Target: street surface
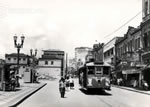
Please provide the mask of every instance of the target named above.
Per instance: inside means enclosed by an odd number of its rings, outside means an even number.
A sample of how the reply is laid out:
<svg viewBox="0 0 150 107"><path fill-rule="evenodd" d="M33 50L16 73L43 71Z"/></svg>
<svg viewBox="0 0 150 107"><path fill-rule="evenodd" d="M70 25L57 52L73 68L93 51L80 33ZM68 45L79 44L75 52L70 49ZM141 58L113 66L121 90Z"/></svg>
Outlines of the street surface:
<svg viewBox="0 0 150 107"><path fill-rule="evenodd" d="M99 92L94 91L89 93L88 93L84 90L80 89L80 87L78 84L78 80L76 79L74 79L75 83L75 89L73 90L66 91L65 98L61 98L60 95L58 87L58 79L51 81L46 81L48 84L40 90L31 96L19 105L18 107L150 107L150 95L147 95L135 92L122 89L113 87L111 91Z"/></svg>

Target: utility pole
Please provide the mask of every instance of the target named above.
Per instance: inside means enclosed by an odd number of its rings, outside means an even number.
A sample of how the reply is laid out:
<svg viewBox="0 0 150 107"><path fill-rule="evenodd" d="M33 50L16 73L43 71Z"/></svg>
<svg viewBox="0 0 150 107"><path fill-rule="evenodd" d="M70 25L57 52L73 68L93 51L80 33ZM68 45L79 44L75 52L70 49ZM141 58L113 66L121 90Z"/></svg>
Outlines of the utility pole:
<svg viewBox="0 0 150 107"><path fill-rule="evenodd" d="M68 64L67 66L68 58L68 53L66 53L66 76L68 73Z"/></svg>

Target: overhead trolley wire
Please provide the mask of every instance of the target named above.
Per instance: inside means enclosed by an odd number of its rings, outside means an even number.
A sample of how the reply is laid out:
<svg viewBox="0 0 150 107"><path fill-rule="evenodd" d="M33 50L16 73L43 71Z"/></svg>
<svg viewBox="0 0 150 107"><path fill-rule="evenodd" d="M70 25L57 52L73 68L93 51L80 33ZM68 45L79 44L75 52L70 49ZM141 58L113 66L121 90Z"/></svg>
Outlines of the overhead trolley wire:
<svg viewBox="0 0 150 107"><path fill-rule="evenodd" d="M105 38L110 36L118 31L130 22L134 19L143 12L141 11L139 12L134 16L121 26L109 34L103 37Z"/></svg>

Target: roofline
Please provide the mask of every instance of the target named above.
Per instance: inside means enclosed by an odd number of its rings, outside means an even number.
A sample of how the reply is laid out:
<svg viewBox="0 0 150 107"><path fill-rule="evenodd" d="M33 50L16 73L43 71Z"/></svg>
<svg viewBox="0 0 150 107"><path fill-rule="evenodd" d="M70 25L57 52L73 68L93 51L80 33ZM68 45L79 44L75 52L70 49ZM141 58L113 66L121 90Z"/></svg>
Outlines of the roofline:
<svg viewBox="0 0 150 107"><path fill-rule="evenodd" d="M51 49L53 50L42 50L44 53L44 51L55 52L63 52L64 54L64 51L60 50L55 50Z"/></svg>
<svg viewBox="0 0 150 107"><path fill-rule="evenodd" d="M117 37L119 36L115 37L105 44L104 45L103 47L107 45L109 43L115 39L120 38L122 37Z"/></svg>
<svg viewBox="0 0 150 107"><path fill-rule="evenodd" d="M93 48L87 47L77 47L74 49L91 49Z"/></svg>

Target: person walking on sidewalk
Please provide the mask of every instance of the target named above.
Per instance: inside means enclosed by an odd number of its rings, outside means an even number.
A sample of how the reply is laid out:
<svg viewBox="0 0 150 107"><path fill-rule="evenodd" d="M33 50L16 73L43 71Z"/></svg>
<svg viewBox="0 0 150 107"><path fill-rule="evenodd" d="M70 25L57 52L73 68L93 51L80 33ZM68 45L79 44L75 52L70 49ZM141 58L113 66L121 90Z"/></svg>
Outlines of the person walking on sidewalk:
<svg viewBox="0 0 150 107"><path fill-rule="evenodd" d="M74 89L74 81L72 76L69 80L70 85L70 89Z"/></svg>
<svg viewBox="0 0 150 107"><path fill-rule="evenodd" d="M14 91L15 89L16 83L16 79L14 75L11 77L10 83L11 81L11 90Z"/></svg>
<svg viewBox="0 0 150 107"><path fill-rule="evenodd" d="M67 76L66 81L66 90L69 91L70 84L69 77L70 76Z"/></svg>
<svg viewBox="0 0 150 107"><path fill-rule="evenodd" d="M141 80L142 82L142 86L144 90L148 90L149 86L147 82L143 79Z"/></svg>
<svg viewBox="0 0 150 107"><path fill-rule="evenodd" d="M65 92L65 79L62 77L59 81L59 89L61 96L61 98L64 98Z"/></svg>

